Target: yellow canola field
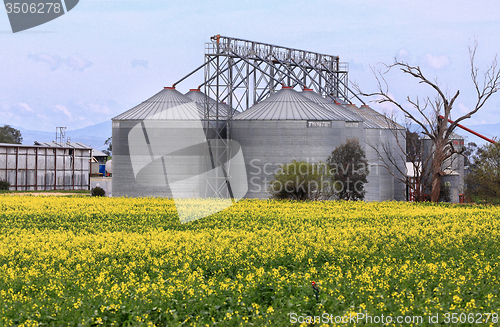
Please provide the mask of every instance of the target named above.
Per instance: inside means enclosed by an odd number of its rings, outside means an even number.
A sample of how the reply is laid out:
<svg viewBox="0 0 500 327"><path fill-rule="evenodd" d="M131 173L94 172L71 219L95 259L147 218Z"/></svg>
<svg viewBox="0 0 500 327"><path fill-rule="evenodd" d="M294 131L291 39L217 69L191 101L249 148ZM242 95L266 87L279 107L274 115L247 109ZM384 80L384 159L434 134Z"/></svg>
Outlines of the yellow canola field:
<svg viewBox="0 0 500 327"><path fill-rule="evenodd" d="M33 197L14 197L0 195L0 325L40 326L113 325L147 326L206 325L236 326L345 325L338 317L365 317L347 325L371 325L366 316L392 316L392 326L421 326L417 317L422 317L424 325L429 325L429 317L438 315L440 321L447 325L445 319L462 319L460 326L476 325L479 318L485 326L497 326L500 312L499 289L500 263L500 208L491 206L462 206L389 202L375 203L351 202L307 202L244 200L217 214L186 224L180 223L172 200L145 198ZM413 317L411 322L400 324L393 320L400 316ZM319 293L312 288L311 280L317 282ZM200 206L211 205L200 199Z"/></svg>

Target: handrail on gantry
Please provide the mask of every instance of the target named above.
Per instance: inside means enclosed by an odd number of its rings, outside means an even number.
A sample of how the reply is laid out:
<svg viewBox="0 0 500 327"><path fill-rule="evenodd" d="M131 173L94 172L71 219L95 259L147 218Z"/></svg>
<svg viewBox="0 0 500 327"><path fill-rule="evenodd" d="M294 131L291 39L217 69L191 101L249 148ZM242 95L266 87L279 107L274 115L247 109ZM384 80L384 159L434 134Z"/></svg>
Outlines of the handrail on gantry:
<svg viewBox="0 0 500 327"><path fill-rule="evenodd" d="M257 45L269 46L275 49L280 49L293 51L305 53L315 55L319 57L328 57L333 58L337 60L339 59L339 56L330 55L313 52L304 50L286 47L280 46L275 45L267 43L259 42L243 39L230 37L222 36L219 34L216 35L211 37L210 40L220 44L221 39L229 41L238 41L250 43Z"/></svg>

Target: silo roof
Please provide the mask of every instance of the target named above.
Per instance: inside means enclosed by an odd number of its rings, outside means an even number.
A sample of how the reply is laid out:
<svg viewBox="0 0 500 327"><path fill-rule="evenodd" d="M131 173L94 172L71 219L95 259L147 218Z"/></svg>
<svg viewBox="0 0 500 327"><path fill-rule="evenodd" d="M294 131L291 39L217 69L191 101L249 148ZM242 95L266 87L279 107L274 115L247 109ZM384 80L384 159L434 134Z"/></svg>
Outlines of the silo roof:
<svg viewBox="0 0 500 327"><path fill-rule="evenodd" d="M210 116L216 117L216 107L217 101L214 99L205 95L205 94L198 89L192 89L184 95L195 102L198 106L201 113L203 117L204 115L205 106L208 100L210 111ZM224 103L218 103L219 116L226 117L229 111L229 106Z"/></svg>
<svg viewBox="0 0 500 327"><path fill-rule="evenodd" d="M353 122L357 122L364 121L362 117L354 113L335 103L330 99L325 98L319 94L310 89L304 89L300 94L323 107L334 112L336 114L343 118L347 121Z"/></svg>
<svg viewBox="0 0 500 327"><path fill-rule="evenodd" d="M462 136L454 132L450 133L449 139L452 140L464 140L466 139ZM423 135L422 139L428 139L429 141L430 137L427 135Z"/></svg>
<svg viewBox="0 0 500 327"><path fill-rule="evenodd" d="M371 115L361 110L353 104L346 106L347 109L360 116L363 117L364 121L364 127L367 129L382 129L386 127L386 125L380 122Z"/></svg>
<svg viewBox="0 0 500 327"><path fill-rule="evenodd" d="M250 108L234 117L234 120L324 120L345 121L345 119L330 110L326 109L307 98L291 88L285 87L270 96L266 99L256 104Z"/></svg>
<svg viewBox="0 0 500 327"><path fill-rule="evenodd" d="M405 129L404 127L398 124L386 116L373 109L367 105L363 105L358 109L361 111L373 117L373 121L375 122L383 128L388 129Z"/></svg>
<svg viewBox="0 0 500 327"><path fill-rule="evenodd" d="M200 120L201 118L197 105L193 101L176 90L172 87L165 87L164 89L145 101L129 110L111 119L114 120L142 120L146 119L159 120Z"/></svg>
<svg viewBox="0 0 500 327"><path fill-rule="evenodd" d="M354 103L350 105L346 106L347 109L359 115L364 118L364 124L365 128L370 129L404 129L403 127L389 119L385 116L366 106L361 106L364 108L366 107L370 110L364 110L355 106Z"/></svg>

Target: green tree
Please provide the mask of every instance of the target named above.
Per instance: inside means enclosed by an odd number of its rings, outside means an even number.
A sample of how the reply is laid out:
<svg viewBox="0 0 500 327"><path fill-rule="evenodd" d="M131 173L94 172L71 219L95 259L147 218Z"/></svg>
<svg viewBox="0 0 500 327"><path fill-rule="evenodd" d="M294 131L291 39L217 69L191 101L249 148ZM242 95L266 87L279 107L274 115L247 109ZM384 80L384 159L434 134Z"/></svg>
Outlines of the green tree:
<svg viewBox="0 0 500 327"><path fill-rule="evenodd" d="M331 185L331 180L328 167L325 163L311 163L303 161L297 161L295 160L290 163L281 165L274 177L274 179L270 181L270 185L268 190L272 197L276 199L307 200L323 200L331 198L332 194Z"/></svg>
<svg viewBox="0 0 500 327"><path fill-rule="evenodd" d="M440 201L445 202L451 202L451 186L450 182L443 182L441 186L440 195Z"/></svg>
<svg viewBox="0 0 500 327"><path fill-rule="evenodd" d="M368 182L367 177L369 173L368 164L365 153L358 140L354 139L350 139L344 144L336 148L327 160L333 190L336 198L343 200L363 200L365 196L364 184Z"/></svg>
<svg viewBox="0 0 500 327"><path fill-rule="evenodd" d="M422 139L418 132L413 132L407 127L405 132L406 148L406 160L407 162L411 162L416 158L421 161L421 155L423 146L422 145Z"/></svg>
<svg viewBox="0 0 500 327"><path fill-rule="evenodd" d="M500 143L493 144L488 144L478 149L477 154L473 158L473 163L470 167L470 171L467 175L465 180L466 186L466 195L475 202L481 202L500 203Z"/></svg>
<svg viewBox="0 0 500 327"><path fill-rule="evenodd" d="M4 125L3 127L0 127L0 143L21 144L23 139L19 130L12 127L8 125Z"/></svg>
<svg viewBox="0 0 500 327"><path fill-rule="evenodd" d="M473 142L469 142L466 147L463 153L462 153L464 157L464 166L469 166L470 168L473 164L473 157L478 154L477 153L478 148L477 144Z"/></svg>

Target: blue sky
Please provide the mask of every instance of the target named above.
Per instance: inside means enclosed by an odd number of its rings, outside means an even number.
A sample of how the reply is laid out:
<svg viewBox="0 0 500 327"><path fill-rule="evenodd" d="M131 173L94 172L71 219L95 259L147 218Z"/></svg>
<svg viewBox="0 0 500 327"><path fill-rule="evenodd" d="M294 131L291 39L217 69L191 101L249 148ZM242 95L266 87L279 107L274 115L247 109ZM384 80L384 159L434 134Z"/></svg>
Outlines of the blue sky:
<svg viewBox="0 0 500 327"><path fill-rule="evenodd" d="M53 132L56 126L67 126L69 130L104 122L150 97L163 87L170 85L203 62L204 44L215 34L230 36L340 56L341 61L350 63L350 80L355 81L367 92L375 91L375 80L370 68L380 62L389 63L398 57L420 66L428 77L437 80L449 92L461 91L453 117L475 105L475 95L469 72L468 44L475 36L479 42L477 66L485 69L499 50L500 32L500 3L496 0L461 1L373 1L365 0L343 1L202 1L188 0L166 1L104 1L82 0L75 8L60 18L26 31L12 34L5 10L0 10L0 125L9 124L26 128ZM408 95L427 95L426 91L409 77L396 72L389 76L390 92L400 102ZM500 123L500 91L475 117L463 123L467 125ZM201 83L202 76L198 75L179 85L178 90L185 92ZM373 106L381 110L389 110L382 106Z"/></svg>

